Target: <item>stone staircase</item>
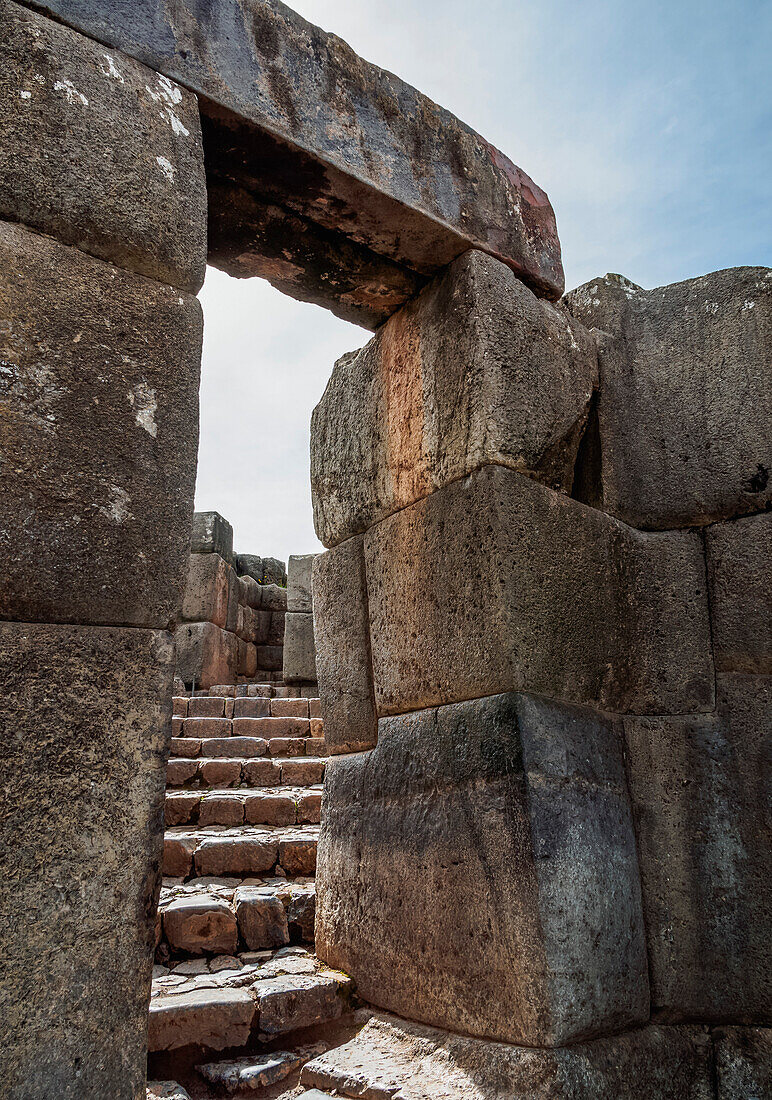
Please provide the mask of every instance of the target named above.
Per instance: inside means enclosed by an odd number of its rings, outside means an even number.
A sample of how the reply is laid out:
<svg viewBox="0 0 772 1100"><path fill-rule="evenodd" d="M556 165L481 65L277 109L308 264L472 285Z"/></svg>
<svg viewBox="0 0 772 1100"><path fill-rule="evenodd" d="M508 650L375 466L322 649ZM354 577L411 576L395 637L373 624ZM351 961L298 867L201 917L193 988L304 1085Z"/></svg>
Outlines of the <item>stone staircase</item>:
<svg viewBox="0 0 772 1100"><path fill-rule="evenodd" d="M304 1063L331 1045L324 1035L340 1027L350 1008L351 982L344 974L325 967L314 955L314 880L325 758L319 699L293 696L291 687L270 683L220 687L174 698L173 737L167 779L163 882L156 925L156 954L148 1033L150 1097L173 1087L197 1100L220 1096L276 1095L277 1082L291 1083Z"/></svg>

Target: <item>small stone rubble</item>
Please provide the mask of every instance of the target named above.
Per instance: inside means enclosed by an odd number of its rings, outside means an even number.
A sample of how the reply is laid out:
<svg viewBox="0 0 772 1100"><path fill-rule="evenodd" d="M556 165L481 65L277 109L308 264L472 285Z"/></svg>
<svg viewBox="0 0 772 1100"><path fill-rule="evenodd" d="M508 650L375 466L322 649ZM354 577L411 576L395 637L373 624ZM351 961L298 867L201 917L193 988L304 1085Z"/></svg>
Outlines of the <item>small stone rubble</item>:
<svg viewBox="0 0 772 1100"><path fill-rule="evenodd" d="M168 765L163 880L156 921L156 948L148 1032L149 1069L148 1099L252 1095L296 1075L305 1061L324 1052L329 1044L293 1044L292 1033L331 1025L347 1012L353 987L348 976L323 964L313 955L316 857L325 759L319 700L290 695L295 689L272 683L218 687L174 697L172 753ZM186 1067L182 1087L169 1079L168 1059L180 1057ZM287 1035L290 1049L266 1049ZM213 1052L228 1053L224 1060L212 1059Z"/></svg>

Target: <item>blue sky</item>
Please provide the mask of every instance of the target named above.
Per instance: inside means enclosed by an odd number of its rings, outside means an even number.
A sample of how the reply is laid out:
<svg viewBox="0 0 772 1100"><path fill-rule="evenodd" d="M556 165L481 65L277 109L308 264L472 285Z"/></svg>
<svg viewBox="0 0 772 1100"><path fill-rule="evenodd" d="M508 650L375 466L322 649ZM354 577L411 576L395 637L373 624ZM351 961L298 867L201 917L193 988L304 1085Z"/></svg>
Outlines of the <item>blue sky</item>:
<svg viewBox="0 0 772 1100"><path fill-rule="evenodd" d="M295 0L294 8L307 18L346 39L365 58L395 72L458 115L504 151L548 191L557 215L568 288L607 271L621 272L646 288L745 263L772 266L772 2L658 2L469 0ZM365 342L368 335L315 307L292 302L258 281L238 282L210 271L202 296L206 322L197 508L217 508L234 524L237 550L281 556L315 550L308 484L308 423L337 356Z"/></svg>

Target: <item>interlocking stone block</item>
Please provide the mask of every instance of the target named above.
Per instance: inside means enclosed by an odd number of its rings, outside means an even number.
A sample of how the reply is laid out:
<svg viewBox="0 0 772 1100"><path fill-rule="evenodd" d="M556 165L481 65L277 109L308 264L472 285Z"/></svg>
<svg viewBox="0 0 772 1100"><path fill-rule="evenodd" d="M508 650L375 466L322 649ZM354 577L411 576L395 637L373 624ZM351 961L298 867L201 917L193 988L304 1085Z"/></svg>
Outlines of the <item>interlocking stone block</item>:
<svg viewBox="0 0 772 1100"><path fill-rule="evenodd" d="M193 1044L215 1050L243 1046L249 1038L256 1007L247 989L232 988L191 990L184 994L157 997L151 1001L147 1035L147 1048L150 1052L175 1049Z"/></svg>
<svg viewBox="0 0 772 1100"><path fill-rule="evenodd" d="M225 837L213 837L202 840L195 853L195 865L198 875L251 875L269 871L273 868L277 860L279 843L267 834L257 837L246 834L236 834Z"/></svg>
<svg viewBox="0 0 772 1100"><path fill-rule="evenodd" d="M0 920L3 930L3 980L0 986L0 1014L3 1036L1 1094L15 1100L80 1100L85 1095L133 1100L144 1086L146 1010L151 978L155 907L160 878L166 757L168 753L174 652L169 633L119 628L4 623L0 625L0 723L6 732L0 741L4 812L0 815Z"/></svg>
<svg viewBox="0 0 772 1100"><path fill-rule="evenodd" d="M468 1034L535 1046L557 1046L643 1023L649 1015L648 973L635 839L626 788L620 724L589 710L511 694L381 720L376 749L328 762L317 886L316 946L320 958L350 974L364 1000L411 1018Z"/></svg>
<svg viewBox="0 0 772 1100"><path fill-rule="evenodd" d="M322 783L324 776L326 763L325 759L288 759L280 761L281 767L282 781L285 783L304 786Z"/></svg>
<svg viewBox="0 0 772 1100"><path fill-rule="evenodd" d="M714 678L710 647L705 570L700 536L692 532L642 533L502 466L489 466L409 507L372 528L364 538L376 702L381 716L511 690L523 690L615 711L675 713L712 709Z"/></svg>
<svg viewBox="0 0 772 1100"><path fill-rule="evenodd" d="M705 531L714 653L717 670L772 674L772 599L769 588L772 571L772 512L708 527Z"/></svg>
<svg viewBox="0 0 772 1100"><path fill-rule="evenodd" d="M229 737L205 739L201 744L201 756L209 759L218 758L247 758L267 755L269 744L264 738L239 736L235 735Z"/></svg>
<svg viewBox="0 0 772 1100"><path fill-rule="evenodd" d="M295 800L291 796L284 794L264 794L250 794L245 803L245 820L250 824L263 824L280 826L296 824L297 813Z"/></svg>
<svg viewBox="0 0 772 1100"><path fill-rule="evenodd" d="M262 579L261 583L265 586L281 586L286 602L287 570L286 564L281 560L271 557L264 557L262 560ZM264 602L263 606L267 606Z"/></svg>
<svg viewBox="0 0 772 1100"><path fill-rule="evenodd" d="M291 295L323 303L342 316L374 328L414 291L421 276L438 271L471 247L497 255L542 294L554 298L562 294L563 274L554 215L546 194L521 169L462 122L392 74L362 60L341 39L316 28L276 0L245 8L236 0L222 0L214 17L208 8L155 0L138 21L135 10L114 5L89 9L79 0L45 0L44 7L90 36L135 56L201 95L205 103L208 182L217 195L210 209L210 254L217 264L238 275L262 274Z"/></svg>
<svg viewBox="0 0 772 1100"><path fill-rule="evenodd" d="M340 994L340 982L331 976L319 975L282 975L259 983L255 990L259 1013L260 1030L267 1034L279 1034L317 1025L336 1019L342 1014L344 1002Z"/></svg>
<svg viewBox="0 0 772 1100"><path fill-rule="evenodd" d="M237 786L241 780L242 764L239 759L224 759L215 758L211 759L202 759L200 765L199 772L202 782L208 787L226 787Z"/></svg>
<svg viewBox="0 0 772 1100"><path fill-rule="evenodd" d="M191 791L181 792L167 792L165 803L165 812L164 819L167 828L198 821L198 811L202 796L201 792Z"/></svg>
<svg viewBox="0 0 772 1100"><path fill-rule="evenodd" d="M712 1032L716 1060L717 1100L762 1100L772 1094L772 1030L767 1028L735 1027L723 1027Z"/></svg>
<svg viewBox="0 0 772 1100"><path fill-rule="evenodd" d="M281 946L289 942L289 935L287 917L283 904L273 891L254 887L240 887L235 891L233 900L241 934L249 950L263 950Z"/></svg>
<svg viewBox="0 0 772 1100"><path fill-rule="evenodd" d="M284 637L283 660L283 668L284 680L288 683L295 683L305 681L317 681L316 656L314 638L314 616L308 613L287 612Z"/></svg>
<svg viewBox="0 0 772 1100"><path fill-rule="evenodd" d="M239 638L238 641L238 672L240 676L251 677L255 675L257 671L257 647L253 644L246 642Z"/></svg>
<svg viewBox="0 0 772 1100"><path fill-rule="evenodd" d="M261 588L261 609L268 611L287 611L287 589L271 581L271 583L265 583Z"/></svg>
<svg viewBox="0 0 772 1100"><path fill-rule="evenodd" d="M282 646L284 643L286 611L272 611L266 642L267 646Z"/></svg>
<svg viewBox="0 0 772 1100"><path fill-rule="evenodd" d="M283 655L284 651L283 646L279 645L273 646L265 645L257 646L258 664L258 671L281 671L283 663Z"/></svg>
<svg viewBox="0 0 772 1100"><path fill-rule="evenodd" d="M242 573L242 566L243 556L238 554L237 561L237 570L239 573L240 599L240 603L252 609L258 609L261 605L261 594L259 582L253 576L248 573Z"/></svg>
<svg viewBox="0 0 772 1100"><path fill-rule="evenodd" d="M0 223L0 415L4 460L0 474L0 499L4 518L0 533L0 565L4 579L0 616L20 620L166 627L176 616L183 589L195 470L201 311L196 299L115 267L15 225Z"/></svg>
<svg viewBox="0 0 772 1100"><path fill-rule="evenodd" d="M234 705L234 719L249 718L260 718L269 717L271 712L271 700L266 697L245 697L236 699Z"/></svg>
<svg viewBox="0 0 772 1100"><path fill-rule="evenodd" d="M195 738L219 738L228 737L234 732L231 720L221 717L189 717L182 720L183 736ZM207 697L201 697L202 702L207 703L217 701ZM198 703L198 699L191 699L191 703Z"/></svg>
<svg viewBox="0 0 772 1100"><path fill-rule="evenodd" d="M317 840L302 837L298 837L279 841L279 862L285 873L290 876L307 876L311 877L315 875L317 858Z"/></svg>
<svg viewBox="0 0 772 1100"><path fill-rule="evenodd" d="M353 1039L306 1063L300 1076L303 1085L317 1085L328 1091L304 1093L301 1100L322 1100L333 1094L379 1097L399 1097L405 1100L485 1100L505 1096L514 1100L713 1100L710 1037L700 1028L650 1026L620 1035L552 1050L534 1049L469 1038L376 1012Z"/></svg>
<svg viewBox="0 0 772 1100"><path fill-rule="evenodd" d="M177 836L167 830L164 837L163 858L163 875L167 877L180 878L186 878L191 872L193 864L193 857L195 850L195 841L190 838Z"/></svg>
<svg viewBox="0 0 772 1100"><path fill-rule="evenodd" d="M301 698L288 698L284 699L276 699L272 700L270 705L272 717L290 717L308 719L309 715L309 711L308 700Z"/></svg>
<svg viewBox="0 0 772 1100"><path fill-rule="evenodd" d="M337 363L323 396L311 419L311 477L316 533L325 546L334 546L394 512L483 465L494 462L526 472L567 493L571 489L575 459L597 377L597 351L590 333L561 307L538 299L506 266L481 252L468 252L387 322L362 351L345 356Z"/></svg>
<svg viewBox="0 0 772 1100"><path fill-rule="evenodd" d="M187 580L182 604L181 617L184 622L211 622L220 628L235 632L238 625L238 604L239 586L235 570L217 553L206 554L198 552L189 556Z"/></svg>
<svg viewBox="0 0 772 1100"><path fill-rule="evenodd" d="M171 743L171 752L174 757L191 759L200 756L201 750L201 740L195 738L173 737Z"/></svg>
<svg viewBox="0 0 772 1100"><path fill-rule="evenodd" d="M230 906L222 899L212 895L198 894L173 900L165 909L163 915L163 926L166 937L173 950L193 955L216 954L234 954L238 944L238 928L236 918Z"/></svg>
<svg viewBox="0 0 772 1100"><path fill-rule="evenodd" d="M199 821L200 826L213 825L236 826L243 825L245 818L245 810L244 799L234 792L230 794L223 794L207 793L203 798L200 806Z"/></svg>
<svg viewBox="0 0 772 1100"><path fill-rule="evenodd" d="M195 294L203 283L206 260L206 187L197 98L157 72L16 4L3 0L0 4L0 218L22 223L102 259Z"/></svg>
<svg viewBox="0 0 772 1100"><path fill-rule="evenodd" d="M268 759L263 760L257 759L251 759L244 762L243 771L245 781L252 786L278 786L282 780L281 763Z"/></svg>
<svg viewBox="0 0 772 1100"><path fill-rule="evenodd" d="M198 696L187 699L186 713L182 717L191 718L202 718L223 719L224 715L225 698L217 696ZM206 736L201 731L201 727L192 725L188 728L197 730L199 736Z"/></svg>
<svg viewBox="0 0 772 1100"><path fill-rule="evenodd" d="M288 560L287 611L294 612L313 613L312 596L312 568L316 553L307 555L291 555Z"/></svg>
<svg viewBox="0 0 772 1100"><path fill-rule="evenodd" d="M170 759L167 765L167 785L171 787L181 786L185 783L193 779L197 772L199 767L199 761L194 759Z"/></svg>
<svg viewBox="0 0 772 1100"><path fill-rule="evenodd" d="M235 634L222 629L209 622L179 624L175 634L178 673L185 683L207 687L212 684L235 679L238 665L238 640Z"/></svg>
<svg viewBox="0 0 772 1100"><path fill-rule="evenodd" d="M362 536L344 542L323 554L317 555L313 566L314 620L316 663L320 694L319 711L324 720L324 736L329 753L348 753L372 747L377 741L377 718L374 694L367 587Z"/></svg>
<svg viewBox="0 0 772 1100"><path fill-rule="evenodd" d="M612 274L587 283L566 295L566 306L581 323L605 332L599 339L600 383L594 451L589 457L582 497L638 527L665 528L699 525L768 508L772 499L772 377L769 348L772 344L772 268L740 267L648 291Z"/></svg>
<svg viewBox="0 0 772 1100"><path fill-rule="evenodd" d="M772 858L768 835L769 732L772 727L772 677L719 675L716 715L625 718L628 774L637 831L649 951L653 1009L667 1020L699 1019L720 1022L730 1019L772 1023L772 974L768 938L772 912Z"/></svg>
<svg viewBox="0 0 772 1100"><path fill-rule="evenodd" d="M191 547L192 553L207 554L217 554L230 564L233 560L233 530L229 522L216 511L194 513L192 526Z"/></svg>

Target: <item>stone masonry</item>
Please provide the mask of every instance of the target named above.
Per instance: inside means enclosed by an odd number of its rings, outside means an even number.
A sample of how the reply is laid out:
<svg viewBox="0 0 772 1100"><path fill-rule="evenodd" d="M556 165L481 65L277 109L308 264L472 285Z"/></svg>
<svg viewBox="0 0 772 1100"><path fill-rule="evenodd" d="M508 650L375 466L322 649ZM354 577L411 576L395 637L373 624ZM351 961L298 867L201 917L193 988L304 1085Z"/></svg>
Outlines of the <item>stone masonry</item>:
<svg viewBox="0 0 772 1100"><path fill-rule="evenodd" d="M143 1100L288 1095L454 1100L751 1100L772 1092L769 785L772 667L770 575L772 270L740 267L650 291L610 274L565 295L556 221L546 193L507 157L448 112L275 0L0 1L0 479L2 806L0 810L1 1094L9 1100ZM312 421L313 515L327 553L281 562L234 553L229 525L214 512L193 518L202 319L197 299L207 260L240 277L255 275L376 331L370 345L338 362ZM175 630L182 676L172 701ZM353 983L370 1007L351 1013ZM146 1093L147 1039L155 1081Z"/></svg>
<svg viewBox="0 0 772 1100"><path fill-rule="evenodd" d="M540 300L497 259L472 251L454 262L380 329L367 347L340 360L312 419L312 484L317 533L330 549L314 562L315 632L325 734L331 758L326 772L318 871L317 952L352 976L363 999L404 1019L377 1015L350 1045L305 1066L305 1083L353 1095L498 1096L495 1086L457 1092L446 1072L448 1031L475 1038L483 1046L457 1048L464 1069L476 1060L520 1097L634 1096L657 1098L734 1096L738 1081L769 1081L772 975L766 941L772 918L768 793L772 720L769 471L772 467L772 270L742 268L647 292L616 275L592 281L553 306ZM420 1049L424 1072L419 1082L406 1051Z"/></svg>

